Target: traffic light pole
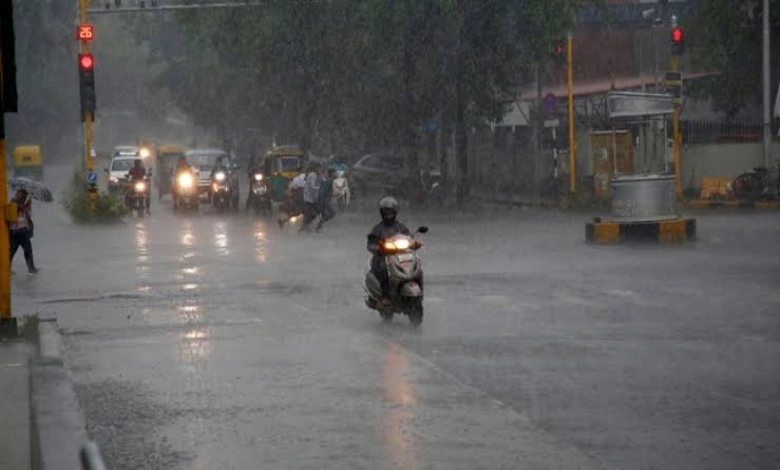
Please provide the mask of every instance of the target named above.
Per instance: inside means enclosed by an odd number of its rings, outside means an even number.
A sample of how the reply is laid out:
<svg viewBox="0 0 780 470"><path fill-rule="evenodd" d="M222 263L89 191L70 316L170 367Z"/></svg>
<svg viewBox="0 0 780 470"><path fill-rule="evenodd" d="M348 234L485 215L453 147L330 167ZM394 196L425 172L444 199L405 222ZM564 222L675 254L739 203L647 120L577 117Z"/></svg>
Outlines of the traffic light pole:
<svg viewBox="0 0 780 470"><path fill-rule="evenodd" d="M86 171L91 174L94 170L94 160L92 156L93 140L92 130L93 118L92 112L88 110L84 113L85 139L85 153ZM91 0L79 0L79 18L81 24L86 24L87 20L87 8ZM80 48L82 54L89 54L88 42L82 39ZM97 191L89 191L89 197L92 202L97 198Z"/></svg>
<svg viewBox="0 0 780 470"><path fill-rule="evenodd" d="M681 181L681 169L680 146L679 124L680 114L680 110L679 105L675 104L673 115L673 147L674 155L675 177L675 192L678 197L682 196ZM677 72L678 68L678 59L677 55L672 55L671 60L671 66L672 72Z"/></svg>

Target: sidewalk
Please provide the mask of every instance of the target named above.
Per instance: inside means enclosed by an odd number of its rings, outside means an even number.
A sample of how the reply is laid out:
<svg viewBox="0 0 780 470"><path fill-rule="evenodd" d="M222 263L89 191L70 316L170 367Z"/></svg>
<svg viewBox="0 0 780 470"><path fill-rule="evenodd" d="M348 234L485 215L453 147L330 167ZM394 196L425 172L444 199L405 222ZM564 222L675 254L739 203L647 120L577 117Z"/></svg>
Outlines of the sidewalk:
<svg viewBox="0 0 780 470"><path fill-rule="evenodd" d="M31 468L30 413L30 381L29 360L34 352L34 345L20 339L8 340L0 340L0 418L0 470L22 470Z"/></svg>

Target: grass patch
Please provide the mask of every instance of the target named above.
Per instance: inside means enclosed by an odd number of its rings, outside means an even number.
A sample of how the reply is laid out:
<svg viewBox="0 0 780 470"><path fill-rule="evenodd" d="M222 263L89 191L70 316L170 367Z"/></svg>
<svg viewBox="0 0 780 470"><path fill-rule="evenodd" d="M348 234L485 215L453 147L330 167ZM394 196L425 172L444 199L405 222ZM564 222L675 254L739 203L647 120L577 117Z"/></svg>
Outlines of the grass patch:
<svg viewBox="0 0 780 470"><path fill-rule="evenodd" d="M73 221L80 224L111 224L120 222L129 211L123 200L115 196L104 193L99 193L97 198L94 202L94 211L90 206L92 202L86 189L88 185L83 172L74 171L70 185L62 201L63 205Z"/></svg>

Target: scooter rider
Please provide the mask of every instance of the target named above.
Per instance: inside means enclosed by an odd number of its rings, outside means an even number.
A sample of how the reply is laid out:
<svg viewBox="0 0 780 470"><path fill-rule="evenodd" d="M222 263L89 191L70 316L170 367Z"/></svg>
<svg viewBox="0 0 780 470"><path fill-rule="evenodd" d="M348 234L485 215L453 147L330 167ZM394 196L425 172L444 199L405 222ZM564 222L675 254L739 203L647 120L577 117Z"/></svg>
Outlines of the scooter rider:
<svg viewBox="0 0 780 470"><path fill-rule="evenodd" d="M402 223L396 220L398 209L398 203L396 199L392 197L384 197L379 204L382 221L373 227L367 238L367 250L373 254L371 261L371 271L380 283L382 297L381 302L386 305L389 304L389 277L384 256L381 251L381 243L385 240L399 234L411 236L410 230ZM419 241L415 241L415 247L418 248L423 244ZM420 285L422 288L422 280L420 280Z"/></svg>
<svg viewBox="0 0 780 470"><path fill-rule="evenodd" d="M147 176L147 172L146 168L142 164L142 159L134 159L134 166L129 170L128 174L128 178L132 189L136 181L144 181ZM150 185L147 185L145 197L146 212L150 213L150 199L151 190Z"/></svg>

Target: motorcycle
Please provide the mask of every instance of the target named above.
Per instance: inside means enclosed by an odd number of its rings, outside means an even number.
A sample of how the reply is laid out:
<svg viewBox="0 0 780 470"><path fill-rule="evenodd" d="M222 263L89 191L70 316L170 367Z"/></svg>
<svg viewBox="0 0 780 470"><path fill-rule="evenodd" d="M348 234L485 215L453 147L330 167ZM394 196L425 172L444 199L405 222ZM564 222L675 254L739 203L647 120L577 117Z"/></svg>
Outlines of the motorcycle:
<svg viewBox="0 0 780 470"><path fill-rule="evenodd" d="M344 210L350 203L350 191L347 179L344 171L337 171L337 177L333 181L333 196L337 203L337 205L340 210Z"/></svg>
<svg viewBox="0 0 780 470"><path fill-rule="evenodd" d="M754 168L752 171L743 173L737 176L732 183L731 186L735 196L739 199L757 200L762 199L780 199L780 178L778 178L774 192L770 186L770 170L762 166Z"/></svg>
<svg viewBox="0 0 780 470"><path fill-rule="evenodd" d="M389 304L385 305L381 303L381 289L379 281L371 271L370 259L366 270L363 285L365 293L365 302L368 308L379 312L381 318L387 322L391 321L395 313L406 314L409 318L411 325L418 326L423 322L423 272L414 237L418 233L428 233L428 227L422 225L411 237L399 234L389 239L380 241L380 254L384 256L388 271L390 292Z"/></svg>
<svg viewBox="0 0 780 470"><path fill-rule="evenodd" d="M224 212L228 210L232 203L235 209L238 205L233 194L229 175L224 171L217 171L212 178L212 185L211 192L212 204L215 209L220 212Z"/></svg>
<svg viewBox="0 0 780 470"><path fill-rule="evenodd" d="M199 202L197 182L197 175L192 172L186 171L179 174L173 184L173 210L176 211L182 208L197 211L199 207Z"/></svg>
<svg viewBox="0 0 780 470"><path fill-rule="evenodd" d="M273 211L271 199L268 189L268 185L263 174L261 173L255 173L250 183L250 201L256 215L259 215L261 211L265 211L269 217L271 216Z"/></svg>
<svg viewBox="0 0 780 470"><path fill-rule="evenodd" d="M125 204L132 211L136 211L138 217L143 217L146 210L146 202L149 197L149 177L147 176L142 180L130 181L131 186L125 196Z"/></svg>

